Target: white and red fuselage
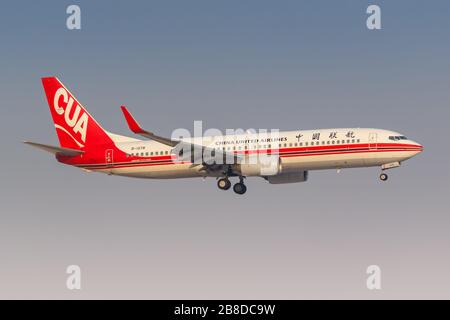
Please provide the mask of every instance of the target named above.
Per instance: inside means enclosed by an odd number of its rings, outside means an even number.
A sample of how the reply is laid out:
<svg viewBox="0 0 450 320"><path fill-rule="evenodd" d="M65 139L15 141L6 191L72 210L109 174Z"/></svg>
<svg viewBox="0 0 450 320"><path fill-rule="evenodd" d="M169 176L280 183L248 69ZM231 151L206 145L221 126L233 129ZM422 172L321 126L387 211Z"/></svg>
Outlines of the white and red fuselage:
<svg viewBox="0 0 450 320"><path fill-rule="evenodd" d="M291 169L306 170L336 169L343 168L381 166L390 163L401 162L410 158L422 151L422 146L413 141L404 139L393 140L392 137L404 137L400 134L392 131L376 129L345 128L347 129L328 129L279 132L280 142L249 142L258 140L258 134L237 136L225 136L211 137L222 149L225 144L225 151L243 155L252 154L268 154L279 155L282 166L287 166ZM112 146L104 146L93 153L71 158L59 157L61 162L74 165L81 168L118 175L147 178L165 178L202 177L206 174L197 167L192 167L192 163L188 161L178 161L176 155L172 154L172 148L155 141L133 140L126 141L116 140ZM183 141L198 143L200 139L192 138ZM212 145L208 138L207 146ZM313 140L313 135L320 137Z"/></svg>
<svg viewBox="0 0 450 320"><path fill-rule="evenodd" d="M316 170L380 166L383 170L399 166L404 161L420 153L424 149L420 144L409 139L397 132L382 129L348 128L286 131L277 133L276 136L253 134L228 135L205 138L201 137L180 139L186 145L202 146L236 156L242 160L256 154L267 155L276 160L277 169L268 176L238 163L216 166L194 165L193 161L179 156L174 150L175 143L155 140L140 140L110 133L103 129L56 77L42 78L42 80L61 147L54 147L37 144L33 144L55 154L59 162L91 171L96 171L114 175L143 178L156 178L160 179L213 176L228 179L228 176L262 176L272 183L302 182L306 180L308 171ZM141 130L135 121L127 119L131 129L136 132L132 125Z"/></svg>

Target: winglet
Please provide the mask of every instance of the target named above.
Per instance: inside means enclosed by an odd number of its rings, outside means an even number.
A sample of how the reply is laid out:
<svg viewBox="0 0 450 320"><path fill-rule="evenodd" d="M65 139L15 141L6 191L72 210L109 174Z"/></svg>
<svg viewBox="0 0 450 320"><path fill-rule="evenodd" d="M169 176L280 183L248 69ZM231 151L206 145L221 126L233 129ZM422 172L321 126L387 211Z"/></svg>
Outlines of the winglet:
<svg viewBox="0 0 450 320"><path fill-rule="evenodd" d="M121 108L127 123L131 131L137 134L147 133L146 132L146 131L142 129L138 123L124 105L122 105Z"/></svg>
<svg viewBox="0 0 450 320"><path fill-rule="evenodd" d="M128 125L130 129L133 133L138 134L147 138L172 147L176 146L179 142L180 141L174 141L170 139L155 135L154 133L147 131L141 128L141 127L131 114L127 109L126 107L122 105L121 108Z"/></svg>

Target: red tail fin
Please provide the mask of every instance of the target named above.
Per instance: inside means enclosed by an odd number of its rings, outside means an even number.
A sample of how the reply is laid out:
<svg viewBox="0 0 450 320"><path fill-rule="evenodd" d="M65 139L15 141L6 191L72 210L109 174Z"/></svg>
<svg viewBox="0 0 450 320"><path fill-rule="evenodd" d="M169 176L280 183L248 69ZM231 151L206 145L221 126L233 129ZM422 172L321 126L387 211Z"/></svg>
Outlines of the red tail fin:
<svg viewBox="0 0 450 320"><path fill-rule="evenodd" d="M42 78L43 87L45 91L52 116L61 147L81 150L93 145L112 143L111 139L105 131L56 77Z"/></svg>

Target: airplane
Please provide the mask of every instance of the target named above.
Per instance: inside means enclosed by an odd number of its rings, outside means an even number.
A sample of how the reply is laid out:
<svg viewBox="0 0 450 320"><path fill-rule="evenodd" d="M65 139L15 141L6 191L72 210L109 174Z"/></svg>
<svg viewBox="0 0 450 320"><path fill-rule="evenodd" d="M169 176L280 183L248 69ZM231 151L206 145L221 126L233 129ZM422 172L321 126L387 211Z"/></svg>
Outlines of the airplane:
<svg viewBox="0 0 450 320"><path fill-rule="evenodd" d="M364 128L344 128L288 131L265 134L245 132L241 134L173 139L157 135L142 128L125 106L120 107L131 131L145 138L144 140L111 133L103 129L58 78L54 77L41 78L60 145L56 146L26 141L27 144L52 153L60 163L77 167L89 172L100 172L112 175L140 178L166 179L196 177L216 177L218 189L225 190L232 188L230 177L238 177L238 182L233 185L234 193L242 195L247 189L243 178L250 177L262 177L271 184L279 184L303 182L308 181L308 172L313 170L338 169L377 166L381 168L380 181L386 181L388 177L386 170L399 167L402 162L411 158L423 151L423 146L400 133L388 130Z"/></svg>

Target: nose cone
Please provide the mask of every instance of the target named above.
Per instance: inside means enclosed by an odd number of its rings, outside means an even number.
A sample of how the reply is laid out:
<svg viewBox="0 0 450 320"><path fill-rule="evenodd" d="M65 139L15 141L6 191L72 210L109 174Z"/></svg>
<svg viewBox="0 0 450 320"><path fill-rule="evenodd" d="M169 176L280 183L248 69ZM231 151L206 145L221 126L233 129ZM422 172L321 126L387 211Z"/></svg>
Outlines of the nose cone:
<svg viewBox="0 0 450 320"><path fill-rule="evenodd" d="M411 143L411 147L413 147L416 151L421 152L422 152L424 148L423 147L420 143L416 142L411 140L410 143Z"/></svg>
<svg viewBox="0 0 450 320"><path fill-rule="evenodd" d="M419 143L411 140L409 142L409 154L408 158L411 158L422 152L423 152L424 147Z"/></svg>

